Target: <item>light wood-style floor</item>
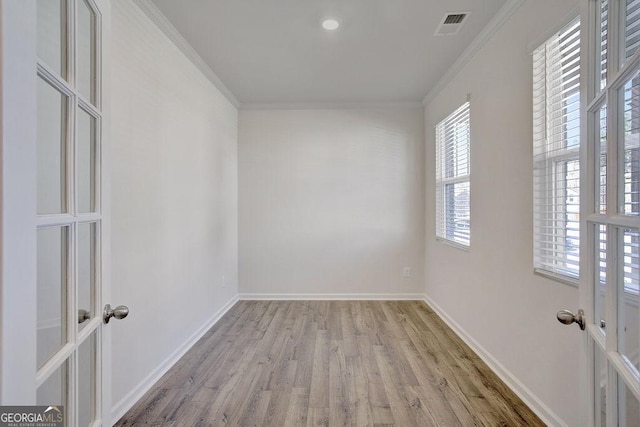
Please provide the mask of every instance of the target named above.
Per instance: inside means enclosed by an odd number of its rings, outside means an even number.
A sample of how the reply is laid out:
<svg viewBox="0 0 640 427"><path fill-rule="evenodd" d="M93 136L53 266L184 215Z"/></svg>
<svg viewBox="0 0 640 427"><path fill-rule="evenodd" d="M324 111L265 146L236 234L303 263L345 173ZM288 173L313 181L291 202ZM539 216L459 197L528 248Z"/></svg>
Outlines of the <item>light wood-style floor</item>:
<svg viewBox="0 0 640 427"><path fill-rule="evenodd" d="M544 425L443 322L424 302L412 301L240 301L116 424L120 426L143 425L205 426L237 425L242 426L538 426Z"/></svg>

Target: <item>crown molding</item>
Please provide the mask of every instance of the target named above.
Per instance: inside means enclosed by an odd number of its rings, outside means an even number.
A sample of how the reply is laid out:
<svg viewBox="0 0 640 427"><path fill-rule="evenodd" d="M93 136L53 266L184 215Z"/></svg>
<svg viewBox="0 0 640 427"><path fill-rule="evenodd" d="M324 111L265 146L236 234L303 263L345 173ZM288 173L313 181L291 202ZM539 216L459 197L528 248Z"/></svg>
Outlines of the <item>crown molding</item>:
<svg viewBox="0 0 640 427"><path fill-rule="evenodd" d="M494 17L464 51L439 81L434 85L423 99L422 104L426 107L442 89L455 78L463 68L481 49L493 36L513 15L527 0L508 0Z"/></svg>
<svg viewBox="0 0 640 427"><path fill-rule="evenodd" d="M238 100L229 89L206 63L160 10L153 4L151 0L133 0L133 3L137 5L147 16L174 44L230 102L234 107L238 108L240 104Z"/></svg>
<svg viewBox="0 0 640 427"><path fill-rule="evenodd" d="M297 110L332 109L385 109L392 108L419 109L423 108L423 104L419 101L407 102L359 102L355 103L351 102L321 102L299 103L255 103L241 104L239 110Z"/></svg>

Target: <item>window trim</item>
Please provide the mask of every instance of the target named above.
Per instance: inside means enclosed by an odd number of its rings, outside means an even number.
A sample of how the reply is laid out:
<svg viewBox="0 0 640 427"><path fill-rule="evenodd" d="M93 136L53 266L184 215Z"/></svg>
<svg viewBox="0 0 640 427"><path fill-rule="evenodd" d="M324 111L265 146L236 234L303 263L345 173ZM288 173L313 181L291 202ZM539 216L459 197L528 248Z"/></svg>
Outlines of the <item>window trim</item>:
<svg viewBox="0 0 640 427"><path fill-rule="evenodd" d="M471 244L471 158L471 136L470 103L468 95L467 100L456 108L444 118L436 124L434 129L435 137L436 164L435 173L435 208L436 212L435 225L435 233L436 241L461 250L468 252ZM468 183L469 202L468 213L469 221L469 226L468 243L446 237L441 234L447 234L447 214L444 202L446 190L447 186ZM449 177L443 177L447 173L443 170L446 159L447 146L450 142L446 138L446 127L465 122L466 120L467 125L465 131L467 135L466 154L466 174ZM444 221L443 225L440 221Z"/></svg>
<svg viewBox="0 0 640 427"><path fill-rule="evenodd" d="M580 152L581 139L578 135L578 143L568 144L572 137L566 134L573 129L548 134L550 122L548 106L559 102L560 109L567 108L568 112L562 113L567 116L576 112L581 115L580 109L571 108L570 100L575 94L564 95L557 91L561 86L552 89L548 87L549 78L562 79L564 75L559 77L548 74L554 64L549 65L546 47L555 43L561 48L559 36L567 37L567 31L581 31L579 14L575 12L553 31L548 33L545 39L539 41L530 51L534 58L533 67L533 101L534 105L533 118L533 211L533 270L534 274L573 286L578 286L580 275L580 264L579 253L574 261L567 242L571 239L570 230L578 233L578 251L579 239L583 238L580 228L580 201L575 206L578 211L572 212L568 192L571 187L569 174L578 172L578 198L582 195L579 188ZM540 49L544 49L544 71L540 71L540 66L535 57ZM578 171L567 170L566 164L578 161ZM572 69L566 69L570 83L572 79ZM578 214L577 222L570 219L572 214ZM551 123L552 126L567 126L568 121L560 125ZM577 60L579 65L581 52L577 52ZM544 129L543 139L540 134L540 126ZM564 225L555 225L556 221L562 221ZM577 96L582 96L578 85ZM567 57L571 58L576 53L569 53ZM560 73L560 69L556 69L551 73ZM559 85L563 84L562 80L558 80ZM539 107L542 101L545 107ZM554 235L545 237L550 232ZM546 209L545 204L552 207ZM540 78L540 72L545 74ZM578 36L578 50L580 45ZM536 107L544 109L539 111ZM575 45L575 40L570 43ZM552 59L564 59L560 57Z"/></svg>

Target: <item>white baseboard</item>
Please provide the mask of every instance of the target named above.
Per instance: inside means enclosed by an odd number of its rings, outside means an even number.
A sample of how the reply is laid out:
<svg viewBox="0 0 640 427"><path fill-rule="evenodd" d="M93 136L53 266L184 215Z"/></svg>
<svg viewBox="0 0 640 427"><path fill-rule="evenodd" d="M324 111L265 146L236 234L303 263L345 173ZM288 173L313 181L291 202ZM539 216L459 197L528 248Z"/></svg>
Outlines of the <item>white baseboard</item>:
<svg viewBox="0 0 640 427"><path fill-rule="evenodd" d="M220 309L200 328L195 332L178 348L133 389L116 404L112 408L111 412L112 416L111 418L114 424L127 413L162 376L218 321L239 299L237 295L230 300Z"/></svg>
<svg viewBox="0 0 640 427"><path fill-rule="evenodd" d="M440 307L426 295L424 300L445 322L491 369L543 422L549 426L568 427L568 425L547 406L543 402L538 399L536 395L521 382L489 352L485 349L458 324Z"/></svg>
<svg viewBox="0 0 640 427"><path fill-rule="evenodd" d="M270 293L266 294L248 293L238 295L240 300L419 300L421 301L425 299L425 294L380 294L376 293L366 294L340 294L318 293L304 293L296 294L290 293L280 294Z"/></svg>

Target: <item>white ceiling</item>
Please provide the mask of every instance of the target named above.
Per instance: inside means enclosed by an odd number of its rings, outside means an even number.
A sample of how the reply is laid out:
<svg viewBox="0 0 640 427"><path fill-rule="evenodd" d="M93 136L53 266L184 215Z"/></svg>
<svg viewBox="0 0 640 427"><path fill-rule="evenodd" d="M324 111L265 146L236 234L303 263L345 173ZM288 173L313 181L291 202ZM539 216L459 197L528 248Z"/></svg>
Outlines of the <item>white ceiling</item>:
<svg viewBox="0 0 640 427"><path fill-rule="evenodd" d="M506 0L180 0L151 0L155 4L235 96L243 106L266 104L375 103L421 101L504 4ZM444 14L451 12L471 12L459 33L454 36L433 36ZM343 22L336 32L328 32L320 27L324 17L335 17Z"/></svg>

